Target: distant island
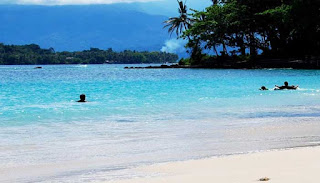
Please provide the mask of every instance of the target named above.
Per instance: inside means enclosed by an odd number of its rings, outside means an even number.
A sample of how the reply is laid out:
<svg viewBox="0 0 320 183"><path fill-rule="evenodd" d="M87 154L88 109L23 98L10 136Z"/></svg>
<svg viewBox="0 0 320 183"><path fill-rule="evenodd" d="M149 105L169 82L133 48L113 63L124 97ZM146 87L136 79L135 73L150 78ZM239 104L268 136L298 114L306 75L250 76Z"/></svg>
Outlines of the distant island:
<svg viewBox="0 0 320 183"><path fill-rule="evenodd" d="M39 46L35 44L25 45L5 45L0 43L0 65L35 65L58 64L102 64L106 63L111 64L131 64L154 63L165 63L167 62L172 63L178 61L178 55L170 53L162 52L154 52L142 51L142 52L126 50L119 52L114 51L110 48L106 50L102 50L98 48L90 48L89 50L70 52L66 51L60 52L55 52L54 48L44 49Z"/></svg>

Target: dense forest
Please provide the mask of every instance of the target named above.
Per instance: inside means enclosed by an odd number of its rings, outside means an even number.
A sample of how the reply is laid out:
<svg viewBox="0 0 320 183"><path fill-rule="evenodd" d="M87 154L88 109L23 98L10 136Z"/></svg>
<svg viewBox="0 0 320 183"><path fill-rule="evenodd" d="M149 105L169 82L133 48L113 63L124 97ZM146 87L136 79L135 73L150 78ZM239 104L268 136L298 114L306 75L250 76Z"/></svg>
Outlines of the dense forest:
<svg viewBox="0 0 320 183"><path fill-rule="evenodd" d="M100 64L107 63L122 64L155 63L176 62L179 57L175 54L168 53L162 52L146 52L148 51L141 52L125 50L120 52L115 52L110 48L106 50L101 50L97 48L92 48L88 50L73 52L55 52L54 48L45 49L39 48L41 47L35 44L17 46L19 45L8 45L0 44L0 64L5 65L17 65L24 64L28 65L41 64Z"/></svg>
<svg viewBox="0 0 320 183"><path fill-rule="evenodd" d="M190 59L181 60L180 64L202 64L219 60L248 60L253 62L262 58L276 58L285 59L292 58L304 60L311 58L319 59L320 47L320 0L212 0L212 5L204 10L200 11L189 9L183 1L178 0L179 10L179 16L171 18L164 22L170 33L176 33L179 37L188 40L186 47L190 54ZM203 50L210 51L211 55L203 54Z"/></svg>

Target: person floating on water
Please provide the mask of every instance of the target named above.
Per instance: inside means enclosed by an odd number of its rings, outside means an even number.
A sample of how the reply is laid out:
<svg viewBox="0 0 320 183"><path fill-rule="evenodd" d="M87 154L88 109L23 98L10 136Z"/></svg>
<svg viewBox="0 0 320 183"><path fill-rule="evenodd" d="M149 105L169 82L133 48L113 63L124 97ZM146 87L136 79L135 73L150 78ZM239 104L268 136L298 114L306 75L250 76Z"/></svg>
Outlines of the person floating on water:
<svg viewBox="0 0 320 183"><path fill-rule="evenodd" d="M85 94L81 94L80 96L80 100L76 101L79 102L88 102L85 100L86 98Z"/></svg>
<svg viewBox="0 0 320 183"><path fill-rule="evenodd" d="M273 90L281 90L285 89L292 90L296 90L298 88L298 84L297 86L291 85L293 86L289 86L289 85L287 81L285 81L283 86L279 86L275 85L275 89Z"/></svg>
<svg viewBox="0 0 320 183"><path fill-rule="evenodd" d="M263 86L258 90L268 90L268 88L267 88L264 86Z"/></svg>

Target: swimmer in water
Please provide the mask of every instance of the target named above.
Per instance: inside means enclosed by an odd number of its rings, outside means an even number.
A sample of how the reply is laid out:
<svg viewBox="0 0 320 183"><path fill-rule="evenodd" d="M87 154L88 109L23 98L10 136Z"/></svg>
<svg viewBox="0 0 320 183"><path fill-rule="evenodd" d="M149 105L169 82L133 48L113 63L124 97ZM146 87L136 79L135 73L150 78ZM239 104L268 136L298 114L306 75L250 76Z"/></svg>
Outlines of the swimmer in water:
<svg viewBox="0 0 320 183"><path fill-rule="evenodd" d="M258 90L268 90L268 88L267 88L264 86L263 86Z"/></svg>
<svg viewBox="0 0 320 183"><path fill-rule="evenodd" d="M275 90L281 90L285 89L292 90L296 90L298 88L298 84L297 86L291 85L293 86L289 86L287 81L285 81L283 86L279 86L275 85Z"/></svg>
<svg viewBox="0 0 320 183"><path fill-rule="evenodd" d="M88 102L85 100L86 98L85 94L81 94L80 96L80 100L76 101L79 102Z"/></svg>

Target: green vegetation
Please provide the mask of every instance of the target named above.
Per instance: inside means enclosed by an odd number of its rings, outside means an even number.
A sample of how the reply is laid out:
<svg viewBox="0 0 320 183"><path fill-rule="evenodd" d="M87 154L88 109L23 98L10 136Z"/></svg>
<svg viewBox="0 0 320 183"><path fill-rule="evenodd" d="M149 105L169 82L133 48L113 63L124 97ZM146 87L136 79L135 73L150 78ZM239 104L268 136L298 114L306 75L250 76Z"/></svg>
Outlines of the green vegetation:
<svg viewBox="0 0 320 183"><path fill-rule="evenodd" d="M184 3L178 0L179 6L179 16L171 18L164 22L169 29L169 33L176 32L179 37L188 40L186 47L190 54L190 59L186 59L180 60L180 64L200 65L228 61L238 62L239 61L249 61L253 63L258 60L265 59L298 59L315 58L319 59L320 41L320 1L314 0L212 0L213 4L202 11L198 11L190 9L191 13L187 13L188 9ZM203 54L203 50L210 50L213 55L209 55ZM218 52L218 48L223 50Z"/></svg>
<svg viewBox="0 0 320 183"><path fill-rule="evenodd" d="M20 46L14 45L8 45L0 44L0 64L11 65L16 65L25 64L29 65L36 64L101 64L105 63L126 64L149 63L153 63L176 62L179 57L175 54L168 53L162 52L143 52L131 51L127 50L120 52L115 52L110 48L107 50L101 50L97 48L92 48L88 50L72 52L55 52L54 48L46 49L41 49L39 45L33 44Z"/></svg>

